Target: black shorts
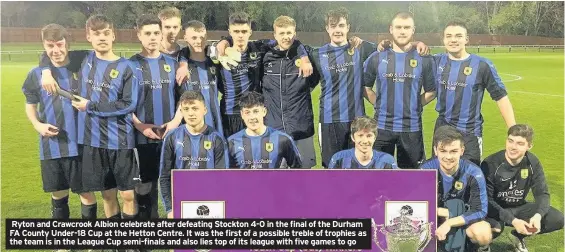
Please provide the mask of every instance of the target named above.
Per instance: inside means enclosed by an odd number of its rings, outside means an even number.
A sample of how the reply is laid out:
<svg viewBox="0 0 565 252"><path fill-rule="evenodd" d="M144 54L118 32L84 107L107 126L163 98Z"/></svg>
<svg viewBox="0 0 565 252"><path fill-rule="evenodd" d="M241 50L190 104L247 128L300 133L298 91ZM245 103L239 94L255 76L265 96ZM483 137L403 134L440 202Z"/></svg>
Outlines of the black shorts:
<svg viewBox="0 0 565 252"><path fill-rule="evenodd" d="M548 212L542 217L541 222L541 227L540 234L552 232L558 230L563 229L564 225L564 216L562 212L555 208L550 206ZM510 211L514 217L528 222L530 218L534 216L537 212L538 208L537 204L533 202L528 202L520 206L504 208L506 210ZM489 204L486 220L491 226L493 228L504 230L504 226L512 226L512 223L506 223L500 219L500 214L498 210Z"/></svg>
<svg viewBox="0 0 565 252"><path fill-rule="evenodd" d="M463 159L466 159L474 163L478 166L480 166L481 159L482 153L482 137L478 137L471 133L471 134L460 131L463 136L465 150L462 156ZM434 131L440 127L449 124L442 118L438 116L435 126ZM432 145L432 151L433 157L435 155ZM432 144L433 146L433 138L432 140Z"/></svg>
<svg viewBox="0 0 565 252"><path fill-rule="evenodd" d="M321 146L322 166L324 167L328 167L330 161L334 154L340 151L353 148L354 146L353 142L350 136L350 127L352 122L339 122L335 123L319 123L319 141Z"/></svg>
<svg viewBox="0 0 565 252"><path fill-rule="evenodd" d="M239 114L231 115L223 114L222 117L224 136L227 140L230 136L246 128L245 124L243 120Z"/></svg>
<svg viewBox="0 0 565 252"><path fill-rule="evenodd" d="M425 152L422 131L414 132L395 132L387 130L378 129L378 133L377 138L374 144L374 149L378 151L384 152L394 156L396 148L397 156L397 164L399 168L406 169L418 169L419 165L425 160Z"/></svg>
<svg viewBox="0 0 565 252"><path fill-rule="evenodd" d="M159 177L159 172L161 151L162 143L152 143L150 144L141 144L136 146L139 158L139 167L141 182L144 183L155 181L157 181Z"/></svg>
<svg viewBox="0 0 565 252"><path fill-rule="evenodd" d="M66 157L54 159L42 160L40 161L43 186L44 192L53 192L70 189L74 193L82 193L81 170L81 159L79 155L74 157Z"/></svg>
<svg viewBox="0 0 565 252"><path fill-rule="evenodd" d="M83 150L82 167L83 189L86 192L91 192L102 191L115 188L121 191L133 190L140 181L139 172L139 168L136 151L135 149L124 149L116 150L99 148L88 146L84 146Z"/></svg>

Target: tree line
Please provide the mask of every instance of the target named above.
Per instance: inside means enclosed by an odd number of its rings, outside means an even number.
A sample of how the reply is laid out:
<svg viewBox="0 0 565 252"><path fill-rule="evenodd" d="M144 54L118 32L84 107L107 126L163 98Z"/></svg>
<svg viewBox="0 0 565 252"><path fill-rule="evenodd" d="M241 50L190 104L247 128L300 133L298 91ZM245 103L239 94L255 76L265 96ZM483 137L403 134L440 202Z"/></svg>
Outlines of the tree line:
<svg viewBox="0 0 565 252"><path fill-rule="evenodd" d="M298 32L317 32L324 31L324 19L326 11L342 6L347 8L350 12L351 31L358 33L387 33L391 17L398 11L409 11L414 14L417 33L440 33L446 23L453 20L466 21L470 34L520 35L532 36L564 37L564 1L511 2L501 1L445 2L303 2L278 2L264 1L242 2L198 2L194 1L156 2L92 2L88 1L66 2L1 2L1 24L5 27L40 27L49 23L57 23L70 28L83 28L87 18L92 14L101 13L110 17L118 28L133 28L137 17L142 14L150 13L157 14L163 7L174 6L181 10L183 21L195 19L205 22L208 30L227 30L229 14L238 11L245 11L253 18L253 30L264 31L272 31L272 21L280 15L287 15L296 19Z"/></svg>

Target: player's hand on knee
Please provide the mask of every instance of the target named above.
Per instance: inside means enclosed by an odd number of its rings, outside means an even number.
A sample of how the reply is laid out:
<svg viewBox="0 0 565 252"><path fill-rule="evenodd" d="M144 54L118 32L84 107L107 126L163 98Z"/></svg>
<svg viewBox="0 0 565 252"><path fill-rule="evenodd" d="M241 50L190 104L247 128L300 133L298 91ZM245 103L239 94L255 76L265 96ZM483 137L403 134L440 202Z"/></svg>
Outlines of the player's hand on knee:
<svg viewBox="0 0 565 252"><path fill-rule="evenodd" d="M428 55L429 55L430 52L429 47L422 42L420 41L419 40L416 44L416 48L418 52L421 56Z"/></svg>
<svg viewBox="0 0 565 252"><path fill-rule="evenodd" d="M383 51L388 49L392 47L392 44L390 40L386 39L384 40L383 40L378 44L377 49L379 51Z"/></svg>
<svg viewBox="0 0 565 252"><path fill-rule="evenodd" d="M352 36L349 40L350 47L353 48L359 48L363 40L360 38L356 36Z"/></svg>
<svg viewBox="0 0 565 252"><path fill-rule="evenodd" d="M526 229L531 226L530 225L529 223L523 220L516 218L512 221L512 226L515 228L518 233L525 235L531 235L531 233Z"/></svg>
<svg viewBox="0 0 565 252"><path fill-rule="evenodd" d="M441 241L445 240L447 235L451 229L451 225L450 227L449 225L445 223L436 229L436 236L439 241Z"/></svg>
<svg viewBox="0 0 565 252"><path fill-rule="evenodd" d="M176 72L176 77L177 85L181 86L182 84L190 78L190 72L188 68L188 66L186 62L182 62Z"/></svg>
<svg viewBox="0 0 565 252"><path fill-rule="evenodd" d="M45 137L50 137L58 135L59 130L58 127L54 126L50 124L43 123L39 123L36 125L34 125L34 127L38 133Z"/></svg>
<svg viewBox="0 0 565 252"><path fill-rule="evenodd" d="M57 91L57 89L58 85L56 81L53 77L50 71L42 71L41 84L43 89L47 91L47 92L51 94L55 94Z"/></svg>

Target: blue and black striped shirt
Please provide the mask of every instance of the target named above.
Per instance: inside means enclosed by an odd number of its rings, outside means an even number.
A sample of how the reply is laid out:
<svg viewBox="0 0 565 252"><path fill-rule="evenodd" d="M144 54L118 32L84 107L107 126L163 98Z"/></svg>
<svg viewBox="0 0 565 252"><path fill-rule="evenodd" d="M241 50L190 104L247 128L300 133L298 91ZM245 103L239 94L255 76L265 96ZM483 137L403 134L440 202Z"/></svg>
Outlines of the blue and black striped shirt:
<svg viewBox="0 0 565 252"><path fill-rule="evenodd" d="M83 63L80 74L80 82L78 88L79 95L89 100L86 112L78 112L78 143L93 147L107 149L133 149L135 145L134 129L132 115L136 108L138 96L139 81L134 74L131 62L124 58L120 58L114 61L103 60L96 57L94 51L91 51Z"/></svg>
<svg viewBox="0 0 565 252"><path fill-rule="evenodd" d="M336 168L351 169L398 169L396 162L393 156L387 153L377 151L373 149L373 153L372 160L366 165L362 165L357 159L355 155L355 150L353 147L352 149L344 150L338 152L330 159L329 169L338 169Z"/></svg>
<svg viewBox="0 0 565 252"><path fill-rule="evenodd" d="M479 137L482 136L482 132L483 118L481 112L481 107L485 89L488 91L492 99L497 101L506 96L507 92L492 62L482 57L472 54L465 60L450 60L447 53L435 55L434 57L437 67L438 89L436 109L439 113L439 117L444 119L447 123L468 134L472 134Z"/></svg>
<svg viewBox="0 0 565 252"><path fill-rule="evenodd" d="M190 74L190 79L182 84L181 87L177 86L176 91L177 103L184 91L199 91L203 96L205 101L205 105L208 111L205 116L205 123L214 128L223 136L223 129L219 101L219 94L218 87L221 86L221 78L219 74L219 66L214 64L208 57L205 62L200 62L189 59L187 61Z"/></svg>
<svg viewBox="0 0 565 252"><path fill-rule="evenodd" d="M310 58L313 65L320 76L321 93L319 103L320 123L349 122L353 121L356 117L365 115L363 88L363 62L377 49L375 44L364 41L359 48L352 49L349 44L337 47L327 44L319 48L310 51Z"/></svg>
<svg viewBox="0 0 565 252"><path fill-rule="evenodd" d="M425 161L420 167L422 169L434 169L438 170L438 179L440 180L438 186L438 195L441 201L437 203L441 207L444 202L451 199L459 199L469 206L468 210L462 214L466 224L474 223L485 218L488 210L488 202L486 182L485 176L479 167L473 163L464 159L460 159L458 169L454 174L450 176L446 174L441 170L438 157Z"/></svg>
<svg viewBox="0 0 565 252"><path fill-rule="evenodd" d="M425 92L432 92L436 91L434 59L430 56L420 56L415 47L409 51L404 53L395 52L391 49L381 52L374 52L364 64L364 83L365 87L373 88L376 84L375 93L376 93L375 112L374 118L377 122L377 126L379 129L397 132L417 132L422 130L422 115L423 107L421 103L421 92L423 88Z"/></svg>
<svg viewBox="0 0 565 252"><path fill-rule="evenodd" d="M77 111L74 109L70 100L58 95L50 95L41 86L41 67L36 67L29 72L22 88L27 104L39 104L38 109L38 120L43 123L47 123L57 127L59 131L57 136L49 137L40 136L40 159L45 160L69 157L78 156L77 141L77 126L76 115ZM76 84L78 76L74 74L65 67L55 67L51 65L50 68L52 74L61 89L71 91L76 88Z"/></svg>
<svg viewBox="0 0 565 252"><path fill-rule="evenodd" d="M246 129L241 130L228 138L228 143L230 158L230 168L248 168L253 169L276 168L281 168L282 159L285 159L286 163L289 168L301 168L302 164L301 158L298 150L292 138L283 132L267 126L265 133L260 136L250 136L246 133Z"/></svg>
<svg viewBox="0 0 565 252"><path fill-rule="evenodd" d="M139 81L139 85L137 97L138 101L135 113L137 117L142 123L160 126L171 121L174 117L176 112L175 91L176 81L175 77L178 64L176 60L167 55L163 54L156 58L147 58L137 54L129 58L134 67L134 74ZM140 132L136 130L136 144L158 143L161 140L149 139Z"/></svg>

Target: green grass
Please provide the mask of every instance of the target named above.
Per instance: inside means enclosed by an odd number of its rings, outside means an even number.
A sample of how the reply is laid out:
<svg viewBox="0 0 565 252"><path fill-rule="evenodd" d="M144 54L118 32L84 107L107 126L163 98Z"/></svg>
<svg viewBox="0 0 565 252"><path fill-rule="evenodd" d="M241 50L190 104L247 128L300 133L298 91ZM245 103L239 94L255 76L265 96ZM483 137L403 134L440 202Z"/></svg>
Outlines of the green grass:
<svg viewBox="0 0 565 252"><path fill-rule="evenodd" d="M518 122L531 124L535 130L535 144L532 150L540 159L544 167L548 185L551 195L551 205L563 212L563 174L564 154L563 150L564 108L563 88L564 78L564 58L562 53L540 52L480 53L494 62L508 90ZM2 155L1 166L2 218L48 218L50 214L50 197L42 191L40 173L37 134L27 120L24 111L24 97L21 92L21 87L28 71L37 64L37 55L26 54L8 61L3 54L1 70L2 91L0 97L2 102L1 113L1 149ZM486 93L483 103L483 115L485 119L484 134L483 158L488 155L504 148L506 128L497 106ZM563 230L547 235L539 235L527 239L529 251L563 251ZM434 101L425 107L423 118L426 153L430 154L431 136L437 114ZM511 247L507 238L511 229L507 228L504 234L496 240L492 246L492 251L510 251ZM80 203L74 195L70 201L72 217L79 218ZM317 126L319 88L313 91L315 120ZM23 50L21 45L3 44L2 51ZM23 44L25 50L41 50L41 44ZM120 48L136 49L139 45L121 45ZM373 116L373 109L367 104L367 114ZM320 151L316 143L317 159L320 165ZM98 212L101 218L103 214L102 204L99 204ZM82 45L72 45L75 49L88 47ZM2 226L2 239L4 243L4 226ZM316 133L315 138L317 144L318 140Z"/></svg>

